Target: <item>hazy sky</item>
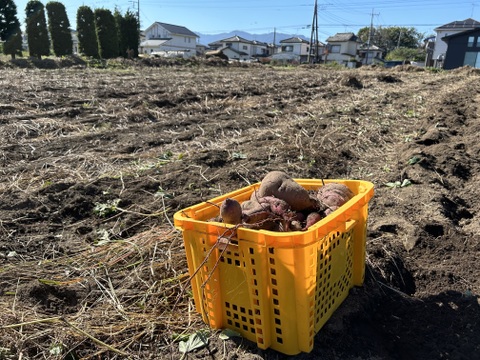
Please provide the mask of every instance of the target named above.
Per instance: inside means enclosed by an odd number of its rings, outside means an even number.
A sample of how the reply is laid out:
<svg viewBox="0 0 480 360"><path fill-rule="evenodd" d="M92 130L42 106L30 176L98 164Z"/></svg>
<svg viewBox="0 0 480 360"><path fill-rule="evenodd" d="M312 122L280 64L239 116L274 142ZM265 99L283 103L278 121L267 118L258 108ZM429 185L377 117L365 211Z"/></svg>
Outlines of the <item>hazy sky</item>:
<svg viewBox="0 0 480 360"><path fill-rule="evenodd" d="M275 29L279 32L310 37L314 11L315 0L118 0L65 0L61 2L65 5L72 28L76 27L76 12L79 6L85 5L94 8L118 9L123 13L129 9L136 13L139 4L142 30L156 21L177 25L182 25L195 32L210 34L239 30L255 33L268 33ZM472 17L480 22L480 1L469 0L465 1L423 0L402 1L394 0L359 0L345 1L326 0L318 2L318 24L319 40L324 41L327 37L339 32L357 32L361 27L369 26L373 19L373 26L400 26L415 27L418 31L427 35L433 34L435 27L457 20L462 20ZM26 0L15 0L19 19L24 24ZM41 1L44 5L49 1Z"/></svg>

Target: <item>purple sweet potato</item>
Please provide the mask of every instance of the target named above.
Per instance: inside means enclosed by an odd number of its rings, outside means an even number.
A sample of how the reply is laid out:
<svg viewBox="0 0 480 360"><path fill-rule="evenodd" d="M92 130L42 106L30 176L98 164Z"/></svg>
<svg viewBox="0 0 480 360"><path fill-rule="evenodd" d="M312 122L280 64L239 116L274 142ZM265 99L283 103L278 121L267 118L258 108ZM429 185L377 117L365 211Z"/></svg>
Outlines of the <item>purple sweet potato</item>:
<svg viewBox="0 0 480 360"><path fill-rule="evenodd" d="M240 204L236 199L226 198L222 203L220 207L220 216L225 224L226 223L236 225L242 223L242 208Z"/></svg>
<svg viewBox="0 0 480 360"><path fill-rule="evenodd" d="M309 192L299 184L294 181L289 175L281 171L271 171L262 180L259 188L256 193L257 198L261 198L267 196L273 196L279 199L286 201L294 211L302 211L308 209L315 209L317 206L317 200L310 196Z"/></svg>
<svg viewBox="0 0 480 360"><path fill-rule="evenodd" d="M309 213L306 219L306 222L305 229L307 229L322 219L322 216L317 212L312 212L310 213Z"/></svg>
<svg viewBox="0 0 480 360"><path fill-rule="evenodd" d="M320 203L325 205L331 210L334 208L338 208L344 204L354 196L353 192L349 189L346 185L338 183L327 183L317 191L317 198L320 202Z"/></svg>
<svg viewBox="0 0 480 360"><path fill-rule="evenodd" d="M289 212L290 210L290 205L285 201L281 199L277 198L273 196L264 196L266 197L259 198L258 201L261 205L268 204L269 207L271 212L276 215L283 216Z"/></svg>

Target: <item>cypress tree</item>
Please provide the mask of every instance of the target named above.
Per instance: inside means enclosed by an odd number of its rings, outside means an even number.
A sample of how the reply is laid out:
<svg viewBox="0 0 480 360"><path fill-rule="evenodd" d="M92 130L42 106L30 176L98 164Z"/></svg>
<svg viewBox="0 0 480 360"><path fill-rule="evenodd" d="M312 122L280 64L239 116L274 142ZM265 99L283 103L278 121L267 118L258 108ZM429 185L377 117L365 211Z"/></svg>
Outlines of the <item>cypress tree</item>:
<svg viewBox="0 0 480 360"><path fill-rule="evenodd" d="M80 6L77 11L77 31L79 42L79 51L86 56L89 56L95 58L99 58L99 49L97 37L95 27L95 21L94 14L90 7L86 6Z"/></svg>
<svg viewBox="0 0 480 360"><path fill-rule="evenodd" d="M138 50L140 43L140 27L138 21L138 19L134 13L128 10L123 17L122 26L120 31L122 35L122 43L124 46L124 51L122 55L123 57L128 50L131 54L131 56L138 57Z"/></svg>
<svg viewBox="0 0 480 360"><path fill-rule="evenodd" d="M124 42L122 31L124 20L124 19L117 7L114 12L114 16L118 41L118 56L120 56L125 57L127 48Z"/></svg>
<svg viewBox="0 0 480 360"><path fill-rule="evenodd" d="M48 16L49 30L55 55L58 56L72 55L73 49L73 43L69 20L66 12L65 7L62 3L55 1L51 1L46 4L47 16Z"/></svg>
<svg viewBox="0 0 480 360"><path fill-rule="evenodd" d="M0 40L4 42L3 47L3 53L7 55L11 55L13 59L18 55L21 55L22 45L22 38L21 33L20 24L17 17L17 8L13 0L0 0Z"/></svg>
<svg viewBox="0 0 480 360"><path fill-rule="evenodd" d="M119 49L118 44L118 36L116 26L115 19L111 11L107 9L95 9L94 14L95 21L95 25L97 36L99 48L99 53L101 58L106 59L117 57Z"/></svg>
<svg viewBox="0 0 480 360"><path fill-rule="evenodd" d="M43 56L48 56L50 53L50 43L43 4L37 0L30 0L26 6L26 30L28 38L28 43L30 55L40 58Z"/></svg>

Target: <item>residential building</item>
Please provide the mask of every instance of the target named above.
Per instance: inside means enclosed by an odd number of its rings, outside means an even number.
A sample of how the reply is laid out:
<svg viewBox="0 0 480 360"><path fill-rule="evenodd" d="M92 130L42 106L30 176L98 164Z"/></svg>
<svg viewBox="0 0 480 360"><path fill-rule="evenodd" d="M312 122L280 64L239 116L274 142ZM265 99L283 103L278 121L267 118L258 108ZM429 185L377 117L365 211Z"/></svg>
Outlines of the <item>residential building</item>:
<svg viewBox="0 0 480 360"><path fill-rule="evenodd" d="M328 38L327 39L327 46L325 58L325 62L336 62L340 64L345 64L345 65L349 62L358 60L357 53L358 46L360 45L358 38L354 33L351 32L347 33L338 33Z"/></svg>
<svg viewBox="0 0 480 360"><path fill-rule="evenodd" d="M358 45L357 52L359 59L363 65L370 65L384 61L383 60L383 50L377 46L372 44L363 43Z"/></svg>
<svg viewBox="0 0 480 360"><path fill-rule="evenodd" d="M435 45L435 36L430 36L423 40L424 44L423 48L424 47L426 54L425 62L425 66L429 67L433 67L434 65L434 61L433 56Z"/></svg>
<svg viewBox="0 0 480 360"><path fill-rule="evenodd" d="M270 55L272 50L273 46L261 41L253 40L252 43L251 49L251 53L253 57L265 57Z"/></svg>
<svg viewBox="0 0 480 360"><path fill-rule="evenodd" d="M441 38L447 45L443 67L444 69L449 70L468 65L476 68L480 68L480 28L476 28L474 29L457 33Z"/></svg>
<svg viewBox="0 0 480 360"><path fill-rule="evenodd" d="M79 52L79 45L78 32L75 30L71 30L72 38L72 44L73 48L72 50L73 54L78 54Z"/></svg>
<svg viewBox="0 0 480 360"><path fill-rule="evenodd" d="M212 51L220 50L223 54L227 55L229 59L234 60L248 60L254 58L269 56L270 48L267 43L261 42L254 40L249 40L236 35L231 37L224 39L208 44ZM213 54L211 51L209 55Z"/></svg>
<svg viewBox="0 0 480 360"><path fill-rule="evenodd" d="M299 37L292 37L280 41L280 46L278 50L275 54L271 56L272 60L290 61L294 61L299 63L306 62L308 59L309 52L311 51L310 46L310 42L306 40ZM325 46L323 43L319 42L319 46L318 51L320 56L322 54Z"/></svg>
<svg viewBox="0 0 480 360"><path fill-rule="evenodd" d="M208 49L209 48L205 45L197 43L196 48L197 57L198 56L204 56Z"/></svg>
<svg viewBox="0 0 480 360"><path fill-rule="evenodd" d="M246 61L251 59L251 57L248 53L241 51L229 46L224 46L220 48L215 50L208 51L204 54L207 58L215 56L215 57L219 57L223 59L230 60Z"/></svg>
<svg viewBox="0 0 480 360"><path fill-rule="evenodd" d="M144 54L155 54L159 56L180 56L186 58L188 58L196 55L196 47L199 36L185 27L181 26L163 23L159 22L155 22L146 29L144 31L145 40L140 43L139 53Z"/></svg>
<svg viewBox="0 0 480 360"><path fill-rule="evenodd" d="M436 33L435 44L433 53L432 57L435 67L442 67L444 58L446 54L447 48L447 43L442 39L444 38L457 33L474 29L480 26L480 22L470 18L464 20L458 21L454 21L450 23L440 26L434 29Z"/></svg>

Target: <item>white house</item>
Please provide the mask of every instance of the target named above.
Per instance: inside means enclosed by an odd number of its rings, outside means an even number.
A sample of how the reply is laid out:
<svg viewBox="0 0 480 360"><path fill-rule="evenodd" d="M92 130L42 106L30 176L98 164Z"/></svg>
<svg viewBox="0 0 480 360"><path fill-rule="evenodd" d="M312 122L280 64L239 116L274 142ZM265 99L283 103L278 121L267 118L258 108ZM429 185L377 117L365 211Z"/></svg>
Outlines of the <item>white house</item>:
<svg viewBox="0 0 480 360"><path fill-rule="evenodd" d="M346 64L353 59L357 60L357 49L360 44L357 37L354 33L348 32L350 33L338 33L328 38L327 39L327 47L325 57L325 62L336 62L340 64Z"/></svg>
<svg viewBox="0 0 480 360"><path fill-rule="evenodd" d="M435 43L432 58L434 62L435 66L441 67L447 50L447 43L442 40L442 38L458 33L469 30L472 30L480 26L480 22L470 18L464 20L458 21L454 21L450 23L440 26L434 29L436 33Z"/></svg>
<svg viewBox="0 0 480 360"><path fill-rule="evenodd" d="M256 41L258 40L253 40L252 42L251 51L252 49L251 55L254 57L264 57L270 55L271 52L273 48L273 45L270 45L264 42Z"/></svg>
<svg viewBox="0 0 480 360"><path fill-rule="evenodd" d="M218 57L228 60L226 59L231 60L246 61L251 59L251 55L247 53L236 49L229 46L225 46L215 50L207 51L205 54L207 58L212 57Z"/></svg>
<svg viewBox="0 0 480 360"><path fill-rule="evenodd" d="M377 46L372 44L370 46L366 43L364 43L359 45L357 49L358 55L362 64L367 65L374 64L383 60L383 50Z"/></svg>
<svg viewBox="0 0 480 360"><path fill-rule="evenodd" d="M146 29L144 31L145 39L140 44L139 54L156 54L162 56L180 56L188 58L196 55L196 48L198 35L183 26L173 25L159 22L155 22Z"/></svg>
<svg viewBox="0 0 480 360"><path fill-rule="evenodd" d="M303 62L307 61L310 50L310 42L304 39L297 37L292 37L280 41L280 45L279 50L276 54L272 55L272 60L292 61ZM323 53L324 44L319 42L319 56Z"/></svg>
<svg viewBox="0 0 480 360"><path fill-rule="evenodd" d="M230 59L241 60L248 60L253 58L264 57L269 55L271 47L266 43L254 40L249 40L236 35L231 37L224 39L208 44L210 48L214 51L219 50ZM225 51L226 48L233 50L231 51ZM210 54L214 54L211 51Z"/></svg>

